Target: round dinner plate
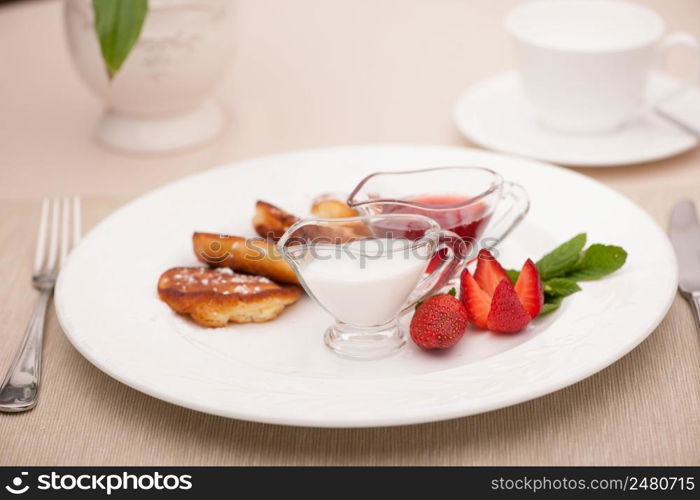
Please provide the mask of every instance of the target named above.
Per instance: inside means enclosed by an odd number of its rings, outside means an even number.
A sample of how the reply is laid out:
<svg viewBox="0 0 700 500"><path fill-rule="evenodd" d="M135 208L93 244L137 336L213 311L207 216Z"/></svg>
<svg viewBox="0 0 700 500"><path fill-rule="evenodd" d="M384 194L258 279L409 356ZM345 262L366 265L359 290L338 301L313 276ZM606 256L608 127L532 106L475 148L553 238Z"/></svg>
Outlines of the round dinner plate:
<svg viewBox="0 0 700 500"><path fill-rule="evenodd" d="M254 421L305 426L344 427L384 426L433 421L485 412L541 396L574 383L606 367L640 343L662 321L676 292L677 275L675 258L666 235L647 214L621 195L582 175L553 166L492 153L459 148L406 146L376 146L317 150L266 157L228 165L164 186L124 206L95 227L72 253L58 280L55 301L59 321L72 344L99 369L133 388L169 402L213 414ZM251 219L256 199L263 199L302 216L308 213L312 199L323 192L348 192L363 176L376 171L399 170L442 165L477 165L491 168L526 188L533 204L529 215L499 248L501 261L508 267L520 266L527 257L536 258L579 232L588 232L589 241L622 245L630 253L626 265L608 278L582 284L583 291L567 298L559 311L531 323L525 332L509 335L469 331L456 347L440 353L422 351L411 342L395 356L373 361L354 361L338 357L323 344L323 331L333 320L306 296L270 323L233 325L219 329L205 329L172 312L157 296L156 286L160 273L173 266L198 265L190 245L193 230L252 236Z"/></svg>
<svg viewBox="0 0 700 500"><path fill-rule="evenodd" d="M555 131L540 124L523 91L517 72L506 72L482 80L470 87L457 101L454 112L454 119L458 129L467 138L488 149L570 166L611 167L649 162L673 156L694 148L698 143L697 137L655 113L644 114L618 130L607 133L578 134ZM650 101L670 94L680 86L678 80L659 74L653 74L650 79L648 92ZM700 109L700 90L690 89L681 96L683 108ZM668 102L664 107L664 111L672 106Z"/></svg>

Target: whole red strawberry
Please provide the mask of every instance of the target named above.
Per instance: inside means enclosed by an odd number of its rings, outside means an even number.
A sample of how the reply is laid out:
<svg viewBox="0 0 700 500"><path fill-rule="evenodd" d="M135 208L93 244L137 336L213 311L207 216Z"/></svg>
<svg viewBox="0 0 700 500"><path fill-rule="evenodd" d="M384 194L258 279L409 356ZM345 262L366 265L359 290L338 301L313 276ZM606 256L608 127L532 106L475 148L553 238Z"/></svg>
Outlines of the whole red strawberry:
<svg viewBox="0 0 700 500"><path fill-rule="evenodd" d="M467 311L460 301L450 294L441 294L426 299L416 310L410 324L410 335L414 342L419 346L425 349L447 349L459 342L464 334L468 320Z"/></svg>

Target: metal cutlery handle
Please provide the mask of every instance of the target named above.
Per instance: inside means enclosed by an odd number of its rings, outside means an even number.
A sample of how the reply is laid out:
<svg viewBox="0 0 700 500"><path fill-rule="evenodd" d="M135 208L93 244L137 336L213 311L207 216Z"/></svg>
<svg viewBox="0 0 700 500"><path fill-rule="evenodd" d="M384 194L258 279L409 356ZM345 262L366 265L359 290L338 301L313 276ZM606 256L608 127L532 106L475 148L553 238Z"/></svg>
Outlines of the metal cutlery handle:
<svg viewBox="0 0 700 500"><path fill-rule="evenodd" d="M42 289L27 327L22 344L5 379L0 387L0 411L7 412L19 412L31 409L36 405L40 378L43 337L44 326L47 307L52 289Z"/></svg>

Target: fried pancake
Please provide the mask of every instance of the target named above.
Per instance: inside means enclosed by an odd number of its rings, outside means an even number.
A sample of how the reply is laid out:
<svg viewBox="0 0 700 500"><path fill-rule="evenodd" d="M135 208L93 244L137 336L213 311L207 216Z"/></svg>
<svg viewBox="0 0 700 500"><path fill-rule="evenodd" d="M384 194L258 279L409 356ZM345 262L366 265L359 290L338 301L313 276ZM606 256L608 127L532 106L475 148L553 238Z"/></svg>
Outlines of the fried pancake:
<svg viewBox="0 0 700 500"><path fill-rule="evenodd" d="M255 214L252 221L255 231L262 237L268 239L276 240L280 239L287 229L299 219L295 216L271 204L260 200L256 202Z"/></svg>
<svg viewBox="0 0 700 500"><path fill-rule="evenodd" d="M322 218L337 218L354 217L358 215L358 214L355 210L348 206L343 195L337 194L325 194L319 196L312 201L311 213L316 216Z"/></svg>
<svg viewBox="0 0 700 500"><path fill-rule="evenodd" d="M177 267L165 271L161 276L158 283L158 292L161 299L177 313L190 315L193 320L202 326L213 327L221 327L230 322L236 323L263 322L274 319L289 305L297 301L301 294L300 288L295 286L280 286L266 278L235 273L227 268L214 269L194 267Z"/></svg>
<svg viewBox="0 0 700 500"><path fill-rule="evenodd" d="M221 235L210 233L194 232L193 237L193 250L198 260L213 267L229 267L235 271L256 275L264 276L276 282L299 284L298 278L293 270L278 251L273 241L254 239L247 239L243 237Z"/></svg>

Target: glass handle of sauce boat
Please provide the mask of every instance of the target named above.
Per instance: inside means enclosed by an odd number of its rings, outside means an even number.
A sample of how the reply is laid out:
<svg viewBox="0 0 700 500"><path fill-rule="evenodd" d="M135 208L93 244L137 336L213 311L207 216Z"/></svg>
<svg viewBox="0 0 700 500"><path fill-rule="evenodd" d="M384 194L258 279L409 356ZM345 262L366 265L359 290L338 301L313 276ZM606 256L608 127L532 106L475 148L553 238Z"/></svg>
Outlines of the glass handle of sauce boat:
<svg viewBox="0 0 700 500"><path fill-rule="evenodd" d="M469 257L468 247L461 237L452 231L440 230L438 238L438 242L435 250L433 256L445 251L440 264L431 272L422 278L418 285L408 300L408 304L402 309L401 314L408 312L420 301L430 295L437 293L462 271Z"/></svg>
<svg viewBox="0 0 700 500"><path fill-rule="evenodd" d="M488 225L481 242L478 242L480 248L490 248L497 245L511 232L515 229L529 211L530 205L529 197L525 189L519 184L507 181L504 183L502 196L493 218Z"/></svg>

